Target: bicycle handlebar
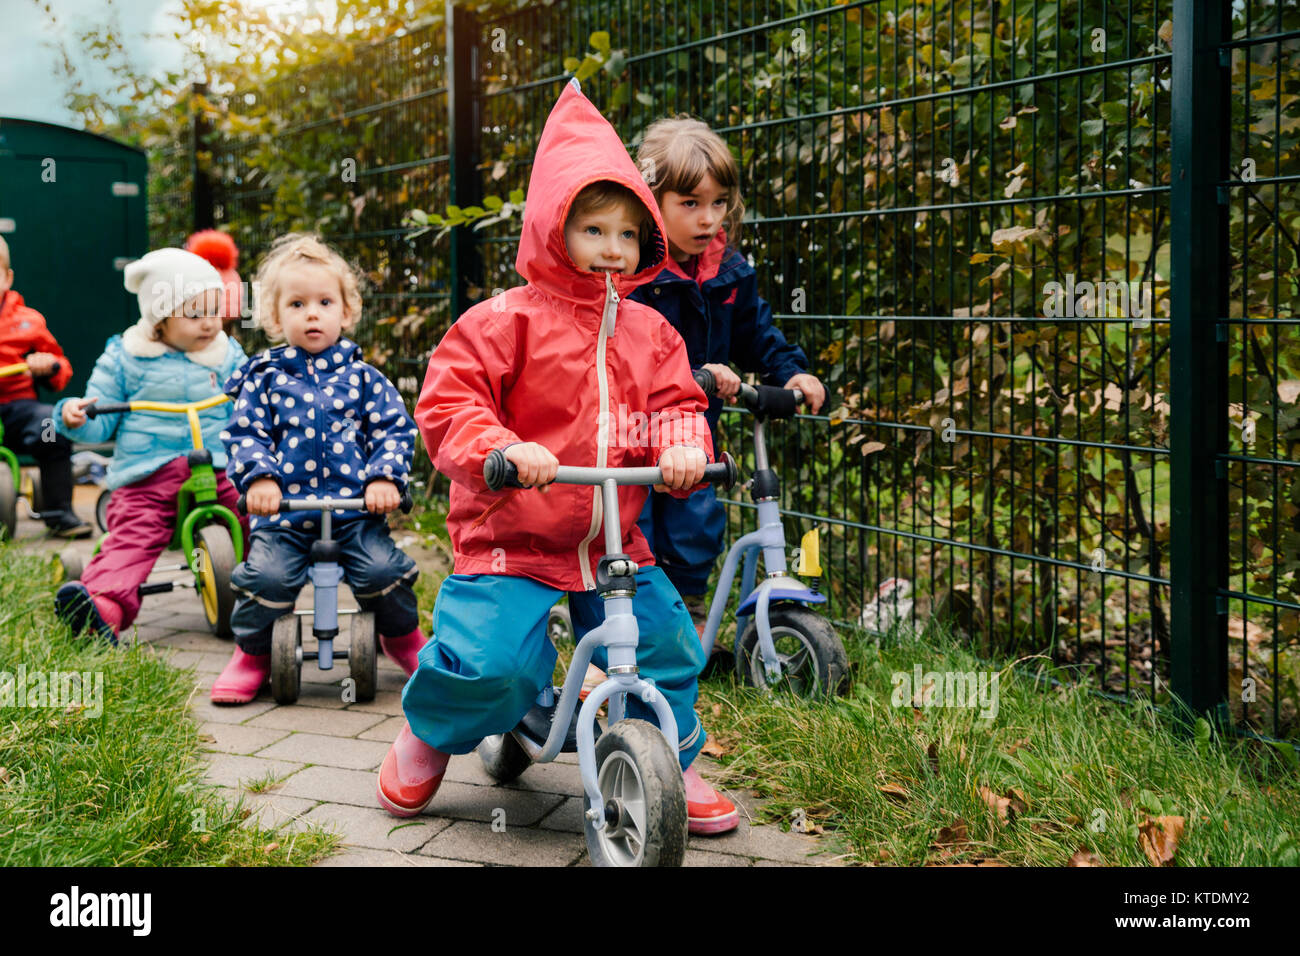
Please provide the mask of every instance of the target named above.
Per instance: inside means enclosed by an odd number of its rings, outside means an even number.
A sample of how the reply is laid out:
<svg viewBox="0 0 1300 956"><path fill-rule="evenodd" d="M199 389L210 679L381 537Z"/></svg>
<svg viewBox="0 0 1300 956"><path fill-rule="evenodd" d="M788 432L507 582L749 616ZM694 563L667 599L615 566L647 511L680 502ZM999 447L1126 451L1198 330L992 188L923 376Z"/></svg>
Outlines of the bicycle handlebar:
<svg viewBox="0 0 1300 956"><path fill-rule="evenodd" d="M85 413L89 419L102 414L114 414L135 411L150 411L180 414L187 414L191 411L202 411L231 400L230 396L221 394L194 402L184 403L175 403L141 400L126 402L96 403L85 406Z"/></svg>
<svg viewBox="0 0 1300 956"><path fill-rule="evenodd" d="M30 368L27 362L22 362L0 367L0 377L6 377L23 374L31 375ZM57 374L62 369L62 363L56 360L50 372L45 374L48 376Z"/></svg>
<svg viewBox="0 0 1300 956"><path fill-rule="evenodd" d="M552 483L584 485L598 485L610 479L621 485L650 485L662 483L662 470L656 466L616 468L602 468L560 465ZM518 482L516 465L506 458L502 450L494 449L486 458L484 464L484 479L490 490L497 491L505 487L518 488L526 487ZM737 479L738 469L734 460L728 453L724 453L722 461L706 466L703 481L730 489Z"/></svg>
<svg viewBox="0 0 1300 956"><path fill-rule="evenodd" d="M754 387L742 382L738 394L742 404L752 412L767 418L793 418L797 406L805 403L805 396L800 389L787 389L761 385ZM693 377L707 397L717 397L717 379L711 371L702 368L693 370Z"/></svg>
<svg viewBox="0 0 1300 956"><path fill-rule="evenodd" d="M282 499L276 513L286 513L294 511L317 511L366 510L365 498L351 498L341 499L329 498L307 499ZM409 492L402 492L399 508L404 513L409 513L413 506L413 500ZM246 503L246 495L241 494L236 503L238 512L247 514Z"/></svg>

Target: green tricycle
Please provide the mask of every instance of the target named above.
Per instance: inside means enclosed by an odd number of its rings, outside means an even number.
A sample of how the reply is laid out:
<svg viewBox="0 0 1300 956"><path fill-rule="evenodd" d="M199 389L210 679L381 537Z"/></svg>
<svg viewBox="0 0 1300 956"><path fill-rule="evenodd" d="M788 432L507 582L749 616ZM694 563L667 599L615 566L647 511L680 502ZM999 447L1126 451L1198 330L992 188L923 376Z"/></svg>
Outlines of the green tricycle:
<svg viewBox="0 0 1300 956"><path fill-rule="evenodd" d="M17 454L3 445L3 424L0 422L0 525L3 529L5 537L12 540L15 534L17 522L17 503L19 498L26 498L31 516L39 520L43 502L39 472L23 474ZM0 378L18 375L31 375L28 363L22 362L0 367ZM57 373L61 363L56 363L51 373Z"/></svg>
<svg viewBox="0 0 1300 956"><path fill-rule="evenodd" d="M230 637L230 618L236 600L229 584L234 568L243 558L244 538L237 514L218 502L217 482L210 451L205 448L198 412L231 400L223 394L190 403L170 403L147 401L95 404L86 407L86 416L146 411L187 415L193 448L187 456L191 474L178 490L175 532L168 547L191 557L187 564L161 569L168 571L189 571L194 578L141 584L139 590L141 596L172 591L175 587L193 587L200 596L209 629L218 636ZM60 554L66 580L78 580L84 568L81 557L70 547ZM98 541L93 553L98 552L107 536L107 532Z"/></svg>

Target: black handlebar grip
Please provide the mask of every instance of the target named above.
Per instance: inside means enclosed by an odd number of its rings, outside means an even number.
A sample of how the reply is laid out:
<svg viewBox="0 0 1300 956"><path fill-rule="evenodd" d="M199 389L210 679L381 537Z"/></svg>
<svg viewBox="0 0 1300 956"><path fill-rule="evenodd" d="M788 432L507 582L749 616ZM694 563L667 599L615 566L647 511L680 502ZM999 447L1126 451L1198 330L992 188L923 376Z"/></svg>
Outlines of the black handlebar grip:
<svg viewBox="0 0 1300 956"><path fill-rule="evenodd" d="M733 457L729 453L724 452L721 461L706 466L704 480L726 489L733 488L738 478L738 467Z"/></svg>
<svg viewBox="0 0 1300 956"><path fill-rule="evenodd" d="M404 514L409 514L413 507L413 501L412 497L408 491L404 491L401 496L400 509Z"/></svg>
<svg viewBox="0 0 1300 956"><path fill-rule="evenodd" d="M484 461L484 480L490 490L498 491L505 487L518 488L524 487L518 481L517 467L505 457L504 452L499 449L493 449Z"/></svg>
<svg viewBox="0 0 1300 956"><path fill-rule="evenodd" d="M706 396L711 398L715 396L717 387L716 378L712 372L707 369L701 368L691 371L694 379Z"/></svg>
<svg viewBox="0 0 1300 956"><path fill-rule="evenodd" d="M797 408L796 395L794 390L777 387L760 385L755 388L757 397L751 409L756 414L762 417L776 419L789 419L795 416Z"/></svg>
<svg viewBox="0 0 1300 956"><path fill-rule="evenodd" d="M85 411L88 418L94 418L101 414L113 414L126 412L130 412L130 403L125 403L120 402L116 403L93 404L86 406Z"/></svg>
<svg viewBox="0 0 1300 956"><path fill-rule="evenodd" d="M236 509L237 513L243 514L247 515L246 501L246 497L244 494L240 494L236 503Z"/></svg>

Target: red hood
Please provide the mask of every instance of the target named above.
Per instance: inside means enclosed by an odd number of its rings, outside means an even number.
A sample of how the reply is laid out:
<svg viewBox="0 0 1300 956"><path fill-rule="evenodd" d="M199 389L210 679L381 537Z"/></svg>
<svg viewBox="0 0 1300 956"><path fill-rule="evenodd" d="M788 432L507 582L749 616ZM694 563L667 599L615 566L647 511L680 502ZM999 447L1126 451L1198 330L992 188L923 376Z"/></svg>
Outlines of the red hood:
<svg viewBox="0 0 1300 956"><path fill-rule="evenodd" d="M652 237L643 247L638 271L632 276L614 275L613 283L620 297L625 297L637 287L651 280L666 263L665 231L653 194L635 167L615 130L578 88L575 81L567 84L549 115L535 152L515 268L529 283L549 296L595 307L598 315L605 298L605 274L579 271L565 247L564 226L573 199L581 189L596 181L611 180L632 189L640 198L653 219Z"/></svg>

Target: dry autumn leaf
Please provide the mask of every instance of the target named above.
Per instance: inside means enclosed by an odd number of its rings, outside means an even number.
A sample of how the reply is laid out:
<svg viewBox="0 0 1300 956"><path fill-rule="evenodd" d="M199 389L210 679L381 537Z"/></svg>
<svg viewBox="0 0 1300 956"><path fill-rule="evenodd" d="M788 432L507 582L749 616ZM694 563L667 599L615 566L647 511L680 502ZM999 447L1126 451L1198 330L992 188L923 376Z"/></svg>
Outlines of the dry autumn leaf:
<svg viewBox="0 0 1300 956"><path fill-rule="evenodd" d="M878 451L883 450L887 447L884 443L872 441L864 443L861 448L861 453L864 457Z"/></svg>
<svg viewBox="0 0 1300 956"><path fill-rule="evenodd" d="M900 803L906 802L910 796L909 792L899 784L890 783L879 786L879 791L888 798Z"/></svg>
<svg viewBox="0 0 1300 956"><path fill-rule="evenodd" d="M957 816L951 825L941 828L934 843L935 847L954 846L966 843L968 839L968 826L965 820Z"/></svg>
<svg viewBox="0 0 1300 956"><path fill-rule="evenodd" d="M1094 867L1102 865L1099 857L1091 851L1085 848L1080 848L1071 857L1067 864L1070 867Z"/></svg>
<svg viewBox="0 0 1300 956"><path fill-rule="evenodd" d="M1172 862L1185 826L1185 818L1178 816L1163 816L1146 819L1139 827L1139 845L1145 855L1155 866L1165 866Z"/></svg>
<svg viewBox="0 0 1300 956"><path fill-rule="evenodd" d="M1279 396L1283 401L1293 405L1300 396L1300 380L1285 380L1279 382L1277 388Z"/></svg>
<svg viewBox="0 0 1300 956"><path fill-rule="evenodd" d="M720 743L716 737L709 737L699 752L712 757L720 757L725 755L730 752L729 748Z"/></svg>
<svg viewBox="0 0 1300 956"><path fill-rule="evenodd" d="M717 703L712 705L711 712L714 717L720 717L722 712L721 704Z"/></svg>
<svg viewBox="0 0 1300 956"><path fill-rule="evenodd" d="M280 848L280 844L278 842L274 842L269 844L264 847L264 852L269 854Z"/></svg>
<svg viewBox="0 0 1300 956"><path fill-rule="evenodd" d="M937 776L940 772L938 751L938 742L934 741L929 744L926 753L928 762L931 769Z"/></svg>

